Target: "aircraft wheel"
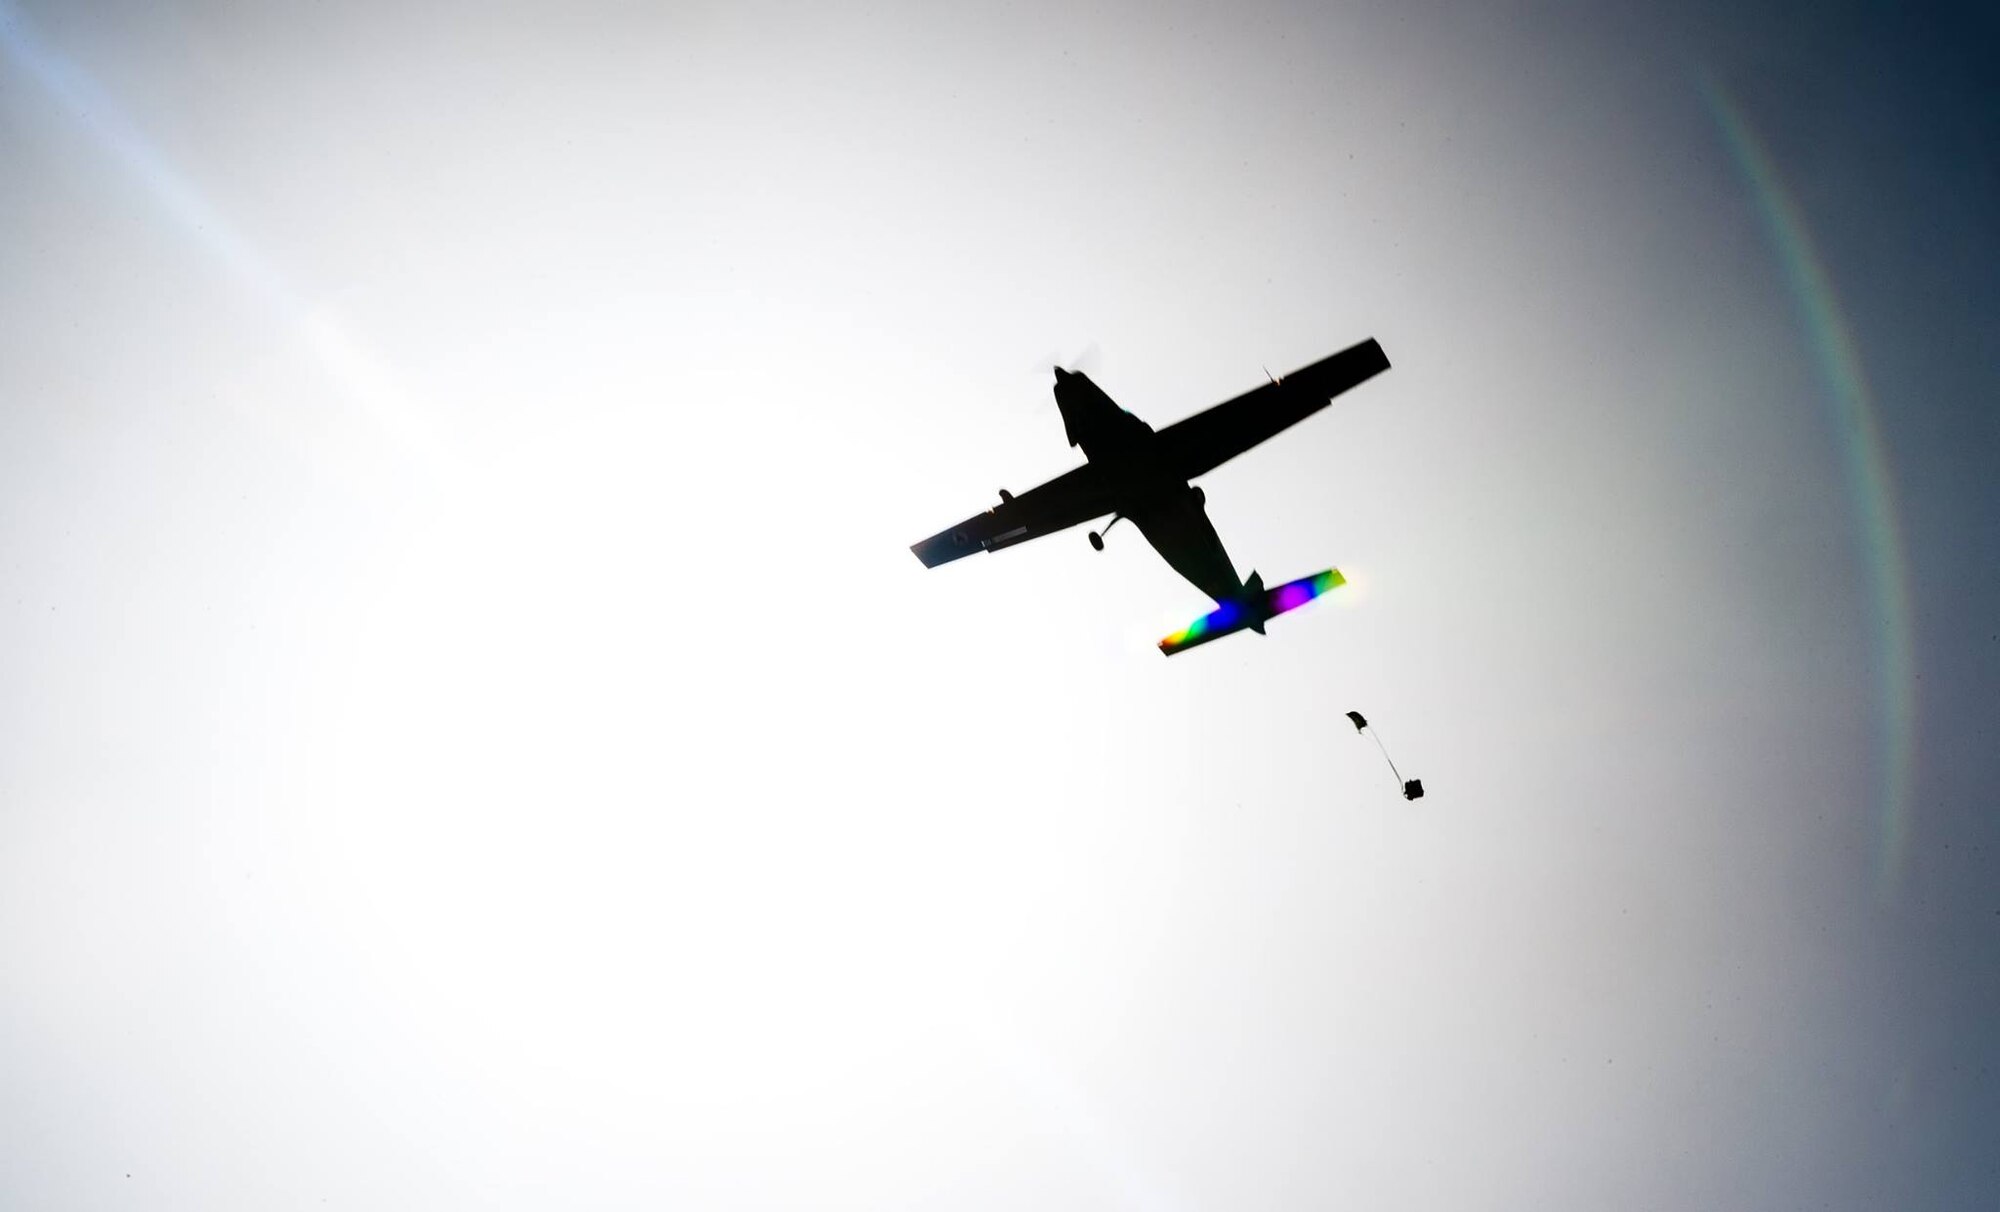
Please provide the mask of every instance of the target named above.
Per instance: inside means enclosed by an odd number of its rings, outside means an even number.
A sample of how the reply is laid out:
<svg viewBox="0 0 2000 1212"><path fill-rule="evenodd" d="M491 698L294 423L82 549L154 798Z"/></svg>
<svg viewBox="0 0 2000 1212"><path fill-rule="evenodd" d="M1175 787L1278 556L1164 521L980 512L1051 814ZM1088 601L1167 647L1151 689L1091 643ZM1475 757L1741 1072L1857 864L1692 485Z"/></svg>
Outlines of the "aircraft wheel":
<svg viewBox="0 0 2000 1212"><path fill-rule="evenodd" d="M1093 531L1088 534L1089 542L1094 550L1100 552L1104 550L1104 541L1102 536L1097 532Z"/></svg>

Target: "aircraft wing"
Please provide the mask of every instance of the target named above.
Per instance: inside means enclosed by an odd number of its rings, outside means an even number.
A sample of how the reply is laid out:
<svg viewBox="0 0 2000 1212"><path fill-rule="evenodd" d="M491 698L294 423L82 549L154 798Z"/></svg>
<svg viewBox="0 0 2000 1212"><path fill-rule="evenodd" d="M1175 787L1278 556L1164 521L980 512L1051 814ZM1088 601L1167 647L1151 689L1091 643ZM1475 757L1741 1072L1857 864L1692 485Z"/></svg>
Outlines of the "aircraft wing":
<svg viewBox="0 0 2000 1212"><path fill-rule="evenodd" d="M992 551L1049 534L1109 513L1116 508L1102 468L1085 464L913 545L912 550L928 568L982 551Z"/></svg>
<svg viewBox="0 0 2000 1212"><path fill-rule="evenodd" d="M1322 409L1335 397L1389 368L1390 363L1377 341L1370 339L1161 430L1157 435L1177 476L1192 480Z"/></svg>

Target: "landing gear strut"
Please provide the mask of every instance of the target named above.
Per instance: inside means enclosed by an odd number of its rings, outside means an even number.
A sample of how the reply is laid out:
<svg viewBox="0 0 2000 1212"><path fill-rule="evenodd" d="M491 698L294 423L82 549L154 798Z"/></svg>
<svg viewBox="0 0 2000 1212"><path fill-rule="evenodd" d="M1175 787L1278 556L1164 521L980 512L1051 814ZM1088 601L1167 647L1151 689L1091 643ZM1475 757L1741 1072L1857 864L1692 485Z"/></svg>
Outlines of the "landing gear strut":
<svg viewBox="0 0 2000 1212"><path fill-rule="evenodd" d="M1102 532L1095 531L1089 532L1088 539L1093 549L1100 552L1104 551L1104 536L1118 521L1122 520L1122 515L1114 513L1111 522L1107 524Z"/></svg>

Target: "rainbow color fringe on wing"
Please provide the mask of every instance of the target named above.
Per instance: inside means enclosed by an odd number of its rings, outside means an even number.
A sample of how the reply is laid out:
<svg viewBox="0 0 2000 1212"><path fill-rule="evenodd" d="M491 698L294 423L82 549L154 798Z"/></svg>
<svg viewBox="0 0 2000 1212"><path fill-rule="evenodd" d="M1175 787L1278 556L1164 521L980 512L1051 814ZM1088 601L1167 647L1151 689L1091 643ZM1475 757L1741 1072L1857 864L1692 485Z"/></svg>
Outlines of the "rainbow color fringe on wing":
<svg viewBox="0 0 2000 1212"><path fill-rule="evenodd" d="M1345 579L1338 569L1329 569L1320 573L1286 583L1259 593L1253 591L1241 599L1221 604L1218 609L1197 619L1184 629L1159 641L1161 653L1169 656L1246 628L1261 629L1263 623L1276 616L1300 607L1344 583Z"/></svg>

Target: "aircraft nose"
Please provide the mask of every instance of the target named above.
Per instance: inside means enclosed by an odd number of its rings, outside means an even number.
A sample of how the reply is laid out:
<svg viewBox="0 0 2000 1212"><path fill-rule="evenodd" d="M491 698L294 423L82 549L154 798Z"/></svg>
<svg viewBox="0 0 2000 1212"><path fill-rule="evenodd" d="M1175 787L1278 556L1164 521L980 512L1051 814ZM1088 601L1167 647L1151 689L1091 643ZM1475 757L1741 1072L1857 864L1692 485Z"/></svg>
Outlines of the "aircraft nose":
<svg viewBox="0 0 2000 1212"><path fill-rule="evenodd" d="M1060 382L1065 380L1073 373L1060 366L1055 366L1054 371L1056 379Z"/></svg>

